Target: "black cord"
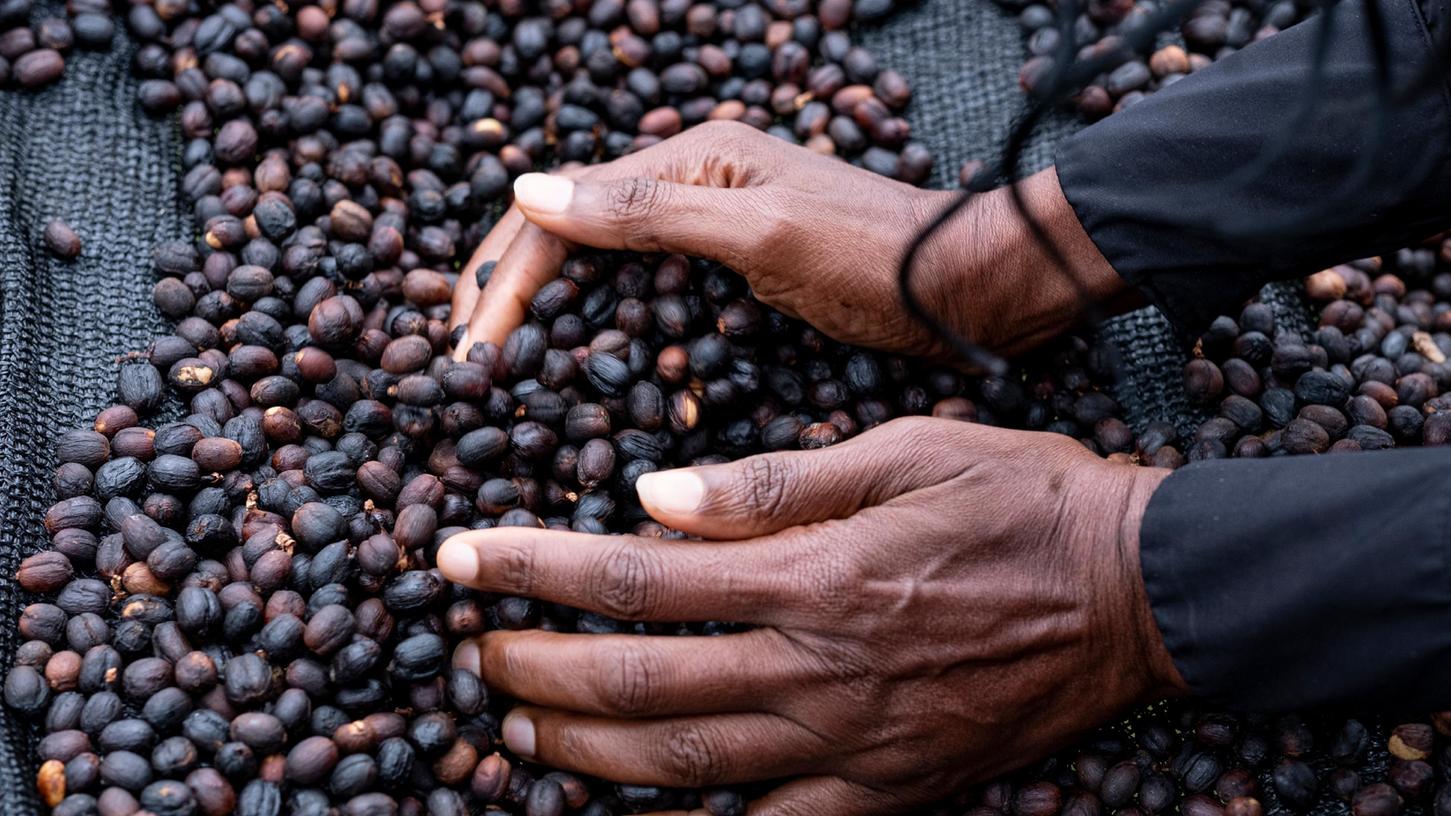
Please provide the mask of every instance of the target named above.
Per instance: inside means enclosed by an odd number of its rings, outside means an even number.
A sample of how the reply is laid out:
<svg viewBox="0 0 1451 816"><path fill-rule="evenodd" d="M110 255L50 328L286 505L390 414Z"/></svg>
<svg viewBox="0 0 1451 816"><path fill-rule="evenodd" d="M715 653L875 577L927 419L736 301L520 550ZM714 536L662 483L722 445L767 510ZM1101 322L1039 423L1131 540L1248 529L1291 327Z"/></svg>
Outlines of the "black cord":
<svg viewBox="0 0 1451 816"><path fill-rule="evenodd" d="M1076 61L1072 27L1079 11L1075 0L1062 0L1055 19L1060 41L1048 68L1031 89L1027 107L1010 130L992 167L984 169L935 219L916 234L904 254L898 271L899 291L910 313L933 331L970 366L1001 376L1009 367L999 355L957 334L922 305L911 289L911 275L919 251L933 235L967 206L972 196L987 190L996 177L1018 178L1023 151L1047 111L1069 99L1095 77L1121 63L1125 53L1143 53L1161 33L1178 24L1200 0L1178 0L1149 15L1123 35L1123 50ZM1429 82L1443 83L1446 75L1444 54L1451 50L1451 26L1438 33L1429 63L1398 91L1393 87L1388 34L1384 17L1375 0L1366 0L1365 28L1375 68L1375 107L1369 118L1370 138L1339 189L1316 205L1267 218L1262 214L1236 221L1206 216L1191 228L1182 211L1185 203L1153 190L1142 191L1147 212L1175 213L1174 217L1145 216L1151 221L1228 240L1273 243L1286 241L1320 226L1371 180L1388 137L1392 108L1412 97ZM1279 131L1252 163L1205 189L1205 200L1232 193L1263 178L1293 146L1325 94L1325 75L1339 0L1322 3L1315 23L1318 28L1305 95L1290 123ZM1051 260L1051 271L1063 274L1078 294L1085 318L1092 322L1103 318L1102 308L1068 267L1066 258L1041 223L1028 210L1016 181L1010 184L1010 195L1018 216L1024 220L1034 240ZM1419 174L1433 173L1439 163L1429 156L1417 168Z"/></svg>
<svg viewBox="0 0 1451 816"><path fill-rule="evenodd" d="M923 305L912 290L911 277L918 253L937 231L965 208L973 195L990 189L992 180L1001 176L1016 177L1023 150L1043 116L1056 104L1062 103L1096 76L1120 61L1124 51L1105 54L1086 60L1074 60L1073 24L1077 17L1077 0L1060 0L1056 21L1060 36L1053 62L1038 88L1034 88L1026 109L1011 129L995 164L978 172L967 189L959 194L937 217L913 237L898 268L898 290L908 311L934 333L969 366L1000 377L1008 371L1008 364L1000 355L958 334ZM1014 207L1027 224L1036 243L1043 247L1057 270L1063 271L1085 306L1085 316L1092 321L1101 316L1101 308L1067 268L1066 260L1048 233L1028 211L1016 183L1011 184ZM1124 36L1123 49L1130 53L1144 50L1159 33L1178 23L1200 0L1177 0L1153 13Z"/></svg>

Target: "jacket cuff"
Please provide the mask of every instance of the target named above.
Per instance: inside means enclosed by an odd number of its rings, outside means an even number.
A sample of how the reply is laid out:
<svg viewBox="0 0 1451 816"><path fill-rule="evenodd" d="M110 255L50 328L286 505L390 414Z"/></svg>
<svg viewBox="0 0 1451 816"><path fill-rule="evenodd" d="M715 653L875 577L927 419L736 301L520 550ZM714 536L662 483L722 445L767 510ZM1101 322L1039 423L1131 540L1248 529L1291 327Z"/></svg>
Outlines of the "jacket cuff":
<svg viewBox="0 0 1451 816"><path fill-rule="evenodd" d="M1451 227L1451 108L1445 81L1431 82L1387 110L1383 139L1374 128L1381 96L1362 3L1338 5L1318 98L1306 103L1320 16L1225 57L1062 142L1056 164L1061 187L1087 233L1117 272L1164 312L1184 340L1196 338L1218 314L1233 314L1267 282L1299 276L1339 263L1396 249ZM1393 88L1406 89L1431 60L1432 42L1416 0L1377 0L1388 38Z"/></svg>
<svg viewBox="0 0 1451 816"><path fill-rule="evenodd" d="M1232 708L1273 711L1362 701L1423 712L1451 706L1451 562L1451 449L1426 449L1266 459L1205 461L1179 469L1162 483L1152 497L1141 527L1141 570L1154 616L1178 670L1195 695Z"/></svg>

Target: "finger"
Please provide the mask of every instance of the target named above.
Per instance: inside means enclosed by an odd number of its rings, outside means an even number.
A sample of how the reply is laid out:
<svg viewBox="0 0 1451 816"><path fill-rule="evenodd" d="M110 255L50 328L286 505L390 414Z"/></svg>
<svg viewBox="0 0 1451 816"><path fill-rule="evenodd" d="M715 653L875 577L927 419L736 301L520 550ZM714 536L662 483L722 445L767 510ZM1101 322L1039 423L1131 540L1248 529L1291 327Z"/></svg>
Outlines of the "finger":
<svg viewBox="0 0 1451 816"><path fill-rule="evenodd" d="M687 533L713 539L743 539L767 535L795 526L848 517L861 509L947 479L962 470L960 459L934 459L919 455L914 442L892 436L886 445L881 435L871 432L848 442L820 450L767 453L723 464L676 469L645 474L637 480L637 491L643 507L659 522Z"/></svg>
<svg viewBox="0 0 1451 816"><path fill-rule="evenodd" d="M468 333L474 342L492 342L501 346L509 334L526 319L532 299L542 285L557 277L570 248L565 242L526 220L501 256L469 319Z"/></svg>
<svg viewBox="0 0 1451 816"><path fill-rule="evenodd" d="M627 718L770 711L770 703L781 689L797 687L809 679L782 647L781 636L771 629L758 629L746 633L711 637L668 637L566 634L538 631L495 631L465 642L455 652L454 665L480 674L492 689L540 706L602 716Z"/></svg>
<svg viewBox="0 0 1451 816"><path fill-rule="evenodd" d="M897 811L891 798L871 788L834 777L819 776L800 779L783 785L761 799L751 803L747 811L748 816L868 816Z"/></svg>
<svg viewBox="0 0 1451 816"><path fill-rule="evenodd" d="M490 231L463 269L455 286L450 315L450 332L454 331L459 325L467 326L476 306L480 293L477 281L478 270L488 263L496 263L518 232L527 222L518 208L510 207ZM467 333L457 338L454 349L454 358L460 361L464 360L474 340Z"/></svg>
<svg viewBox="0 0 1451 816"><path fill-rule="evenodd" d="M447 579L485 591L531 597L581 608L625 621L729 621L771 625L781 619L791 596L787 583L789 551L768 541L708 546L697 543L627 536L592 535L562 531L519 528L498 528L461 533L446 540L437 553L437 564Z"/></svg>
<svg viewBox="0 0 1451 816"><path fill-rule="evenodd" d="M594 176L574 180L532 172L519 177L514 186L516 203L531 222L567 240L594 247L649 252L678 252L735 264L765 237L774 221L769 204L771 194L758 187L731 189L677 183L648 176L617 178Z"/></svg>
<svg viewBox="0 0 1451 816"><path fill-rule="evenodd" d="M508 748L533 761L626 784L696 787L775 778L803 773L817 766L827 747L819 738L789 720L769 714L731 714L692 718L645 720L617 720L520 705L511 711L501 727Z"/></svg>
<svg viewBox="0 0 1451 816"><path fill-rule="evenodd" d="M559 269L570 247L526 221L516 203L508 210L519 215L507 237L498 244L498 251L489 258L498 263L482 291L477 294L468 312L453 312L469 325L469 337L476 343L492 343L499 347L524 319L538 290L559 275ZM553 171L558 178L573 179L597 172L604 166L587 167L582 164L568 164Z"/></svg>

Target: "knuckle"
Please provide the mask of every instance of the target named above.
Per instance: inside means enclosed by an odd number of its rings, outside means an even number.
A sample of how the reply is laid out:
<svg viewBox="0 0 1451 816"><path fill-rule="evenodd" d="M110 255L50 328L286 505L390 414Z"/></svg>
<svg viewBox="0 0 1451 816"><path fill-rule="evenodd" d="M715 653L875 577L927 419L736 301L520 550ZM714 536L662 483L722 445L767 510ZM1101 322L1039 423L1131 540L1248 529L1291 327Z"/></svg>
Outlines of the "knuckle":
<svg viewBox="0 0 1451 816"><path fill-rule="evenodd" d="M499 582L507 591L522 595L528 595L533 592L537 581L537 571L533 548L528 546L508 545L503 547L497 556L498 564L494 574L498 575ZM490 571L486 568L479 573L486 576Z"/></svg>
<svg viewBox="0 0 1451 816"><path fill-rule="evenodd" d="M866 572L852 553L850 542L841 540L828 525L814 531L815 546L804 548L802 557L792 571L792 583L799 597L810 599L811 610L823 619L849 629L854 627L854 622L862 618L875 619L875 615L863 608L866 603Z"/></svg>
<svg viewBox="0 0 1451 816"><path fill-rule="evenodd" d="M845 699L861 704L870 705L872 701L882 699L886 682L876 674L869 658L845 650L833 660L833 678L839 685L838 693Z"/></svg>
<svg viewBox="0 0 1451 816"><path fill-rule="evenodd" d="M883 426L892 430L895 435L910 444L929 443L934 440L942 426L941 420L935 420L931 418L919 416L911 416L895 419Z"/></svg>
<svg viewBox="0 0 1451 816"><path fill-rule="evenodd" d="M612 662L608 662L600 681L599 694L604 707L616 716L633 717L648 714L654 710L662 670L658 662L649 650L638 648L627 648L619 651Z"/></svg>
<svg viewBox="0 0 1451 816"><path fill-rule="evenodd" d="M665 204L665 186L656 180L645 176L636 176L618 181L608 186L607 205L612 216L618 223L637 232L646 228L652 219L658 216Z"/></svg>
<svg viewBox="0 0 1451 816"><path fill-rule="evenodd" d="M722 139L740 138L735 131L735 126L741 126L739 122L727 120L708 120L695 126L686 129L672 141L696 147L706 148L714 152L720 148Z"/></svg>
<svg viewBox="0 0 1451 816"><path fill-rule="evenodd" d="M544 751L553 748L548 760L551 764L564 769L577 769L595 759L603 753L596 737L589 731L566 722L559 722L546 734L542 730L539 737L538 749L542 757Z"/></svg>
<svg viewBox="0 0 1451 816"><path fill-rule="evenodd" d="M738 471L738 484L732 492L739 502L744 505L742 509L770 516L776 515L786 509L787 497L787 483L791 477L792 466L788 465L784 458L766 455L746 459Z"/></svg>
<svg viewBox="0 0 1451 816"><path fill-rule="evenodd" d="M722 758L715 735L708 726L697 723L684 723L673 729L662 743L662 754L663 770L678 784L685 787L699 787L712 784L720 780L722 773Z"/></svg>
<svg viewBox="0 0 1451 816"><path fill-rule="evenodd" d="M978 428L969 423L953 422L937 418L913 416L895 419L885 424L879 429L883 435L879 442L883 447L862 451L876 460L894 464L893 470L899 477L906 477L910 474L942 474L954 472L967 443L975 442L978 437Z"/></svg>
<svg viewBox="0 0 1451 816"><path fill-rule="evenodd" d="M626 621L642 620L653 611L652 587L657 583L659 568L654 558L636 545L624 544L610 547L603 552L593 573L597 576L597 598L603 614Z"/></svg>
<svg viewBox="0 0 1451 816"><path fill-rule="evenodd" d="M495 659L501 665L504 675L508 677L524 677L534 670L529 664L525 649L518 642L502 641L495 640L490 648L494 650Z"/></svg>
<svg viewBox="0 0 1451 816"><path fill-rule="evenodd" d="M692 129L699 131L700 136L721 151L728 154L742 149L761 134L754 128L742 122L734 120L710 120Z"/></svg>
<svg viewBox="0 0 1451 816"><path fill-rule="evenodd" d="M800 244L802 236L802 224L818 223L819 219L813 214L804 222L793 212L794 208L787 199L776 190L768 187L756 187L745 190L746 195L742 196L755 220L755 248L759 250Z"/></svg>

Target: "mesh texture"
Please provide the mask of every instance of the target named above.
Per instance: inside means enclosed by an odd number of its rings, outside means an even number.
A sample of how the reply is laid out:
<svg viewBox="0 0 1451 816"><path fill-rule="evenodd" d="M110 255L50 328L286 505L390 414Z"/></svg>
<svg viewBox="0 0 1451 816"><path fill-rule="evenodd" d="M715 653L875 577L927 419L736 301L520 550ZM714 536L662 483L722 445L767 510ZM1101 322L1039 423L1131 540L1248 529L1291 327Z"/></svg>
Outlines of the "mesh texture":
<svg viewBox="0 0 1451 816"><path fill-rule="evenodd" d="M68 56L64 81L39 93L0 92L0 484L0 655L8 668L18 641L14 623L24 605L32 601L13 579L19 561L50 543L40 520L52 501L53 440L64 431L88 424L114 395L118 355L144 346L166 326L151 302L150 250L159 242L184 235L177 193L180 141L172 123L153 121L137 112L129 63L132 47L120 37L110 53L78 53ZM38 813L31 748L39 723L24 721L0 705L0 808L9 813ZM40 241L40 232L51 217L63 217L83 238L82 256L69 262L53 258Z"/></svg>

